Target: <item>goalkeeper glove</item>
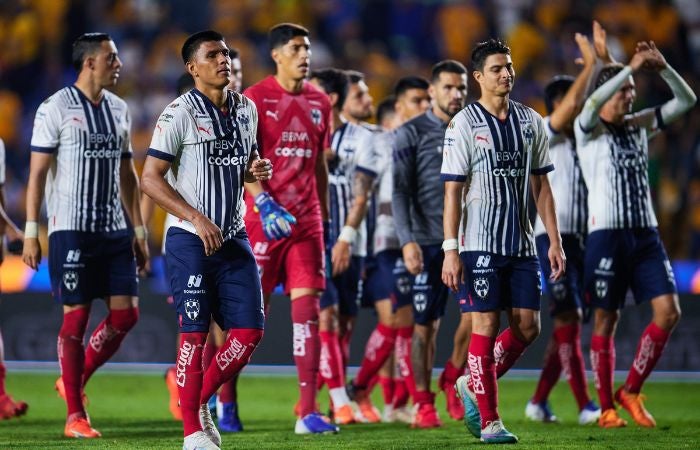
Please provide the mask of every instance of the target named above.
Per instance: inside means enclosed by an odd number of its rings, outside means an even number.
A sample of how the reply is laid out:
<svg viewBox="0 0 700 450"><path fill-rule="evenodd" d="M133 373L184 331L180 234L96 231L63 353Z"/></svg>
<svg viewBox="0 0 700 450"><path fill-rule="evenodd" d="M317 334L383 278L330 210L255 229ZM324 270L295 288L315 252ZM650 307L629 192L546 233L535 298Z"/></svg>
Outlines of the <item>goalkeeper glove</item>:
<svg viewBox="0 0 700 450"><path fill-rule="evenodd" d="M263 192L254 198L255 207L261 218L263 231L268 240L278 240L290 236L292 231L291 226L297 222L295 217L288 212L285 208L280 205L266 192Z"/></svg>

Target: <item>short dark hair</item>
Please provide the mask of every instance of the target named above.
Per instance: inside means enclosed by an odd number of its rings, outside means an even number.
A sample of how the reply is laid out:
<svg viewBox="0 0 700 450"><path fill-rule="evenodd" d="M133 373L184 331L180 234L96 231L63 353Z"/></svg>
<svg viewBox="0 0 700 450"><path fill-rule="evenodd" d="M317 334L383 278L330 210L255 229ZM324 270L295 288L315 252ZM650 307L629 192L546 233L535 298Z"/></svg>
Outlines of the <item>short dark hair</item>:
<svg viewBox="0 0 700 450"><path fill-rule="evenodd" d="M425 79L421 77L415 76L407 76L399 79L396 83L393 90L393 94L396 98L400 97L407 91L413 89L429 90L429 82Z"/></svg>
<svg viewBox="0 0 700 450"><path fill-rule="evenodd" d="M178 78L176 86L177 90L177 95L179 96L184 94L190 90L195 86L193 78L189 72L185 72Z"/></svg>
<svg viewBox="0 0 700 450"><path fill-rule="evenodd" d="M334 93L338 95L338 101L336 105L336 109L341 109L347 96L350 82L347 72L336 68L324 68L311 71L309 78L312 79L316 78L328 95L329 94Z"/></svg>
<svg viewBox="0 0 700 450"><path fill-rule="evenodd" d="M270 50L283 46L288 42L295 37L300 36L308 37L310 34L308 30L301 25L290 23L282 23L272 27L268 33L268 42Z"/></svg>
<svg viewBox="0 0 700 450"><path fill-rule="evenodd" d="M507 44L499 38L491 38L483 42L479 42L473 50L471 56L471 62L474 69L479 71L483 71L484 63L488 56L495 54L503 54L510 55L511 51Z"/></svg>
<svg viewBox="0 0 700 450"><path fill-rule="evenodd" d="M567 75L559 75L554 77L545 85L544 92L544 100L547 112L547 114L551 114L554 109L553 103L559 98L565 96L567 92L574 82L574 77Z"/></svg>
<svg viewBox="0 0 700 450"><path fill-rule="evenodd" d="M461 63L455 60L448 59L439 62L432 67L431 72L431 82L433 83L437 81L441 73L446 73L467 74L467 70L465 66Z"/></svg>
<svg viewBox="0 0 700 450"><path fill-rule="evenodd" d="M202 43L210 41L225 41L223 35L213 30L205 30L194 33L187 38L182 47L181 54L184 63L187 64L192 58Z"/></svg>
<svg viewBox="0 0 700 450"><path fill-rule="evenodd" d="M364 73L354 70L346 70L345 72L348 76L351 84L356 84L362 81L364 81L365 77Z"/></svg>
<svg viewBox="0 0 700 450"><path fill-rule="evenodd" d="M595 85L595 89L599 88L599 87L619 73L624 67L624 65L620 63L609 63L604 66L601 69L596 79Z"/></svg>
<svg viewBox="0 0 700 450"><path fill-rule="evenodd" d="M395 114L395 110L396 98L394 95L389 95L380 102L377 107L376 116L377 123L380 125L385 118L390 115Z"/></svg>
<svg viewBox="0 0 700 450"><path fill-rule="evenodd" d="M97 32L85 33L78 37L72 44L72 64L75 70L79 73L81 72L84 61L87 56L95 52L101 45L102 41L111 41L112 39L109 34Z"/></svg>
<svg viewBox="0 0 700 450"><path fill-rule="evenodd" d="M238 49L236 48L229 47L229 56L231 59L235 59L240 57L240 53Z"/></svg>

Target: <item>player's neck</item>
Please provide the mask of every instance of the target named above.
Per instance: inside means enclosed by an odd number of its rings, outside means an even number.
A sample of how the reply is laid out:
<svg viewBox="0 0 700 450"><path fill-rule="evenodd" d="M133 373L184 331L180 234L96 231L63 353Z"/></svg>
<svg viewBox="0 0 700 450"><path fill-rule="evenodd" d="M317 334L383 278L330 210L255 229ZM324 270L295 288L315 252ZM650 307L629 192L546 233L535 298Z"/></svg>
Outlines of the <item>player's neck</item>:
<svg viewBox="0 0 700 450"><path fill-rule="evenodd" d="M599 113L599 117L604 121L608 123L611 123L615 125L622 125L624 121L624 115L620 115L615 113L615 112L603 107Z"/></svg>
<svg viewBox="0 0 700 450"><path fill-rule="evenodd" d="M297 94L301 92L303 85L304 79L296 79L284 76L278 72L274 77L278 84L286 91L290 93Z"/></svg>
<svg viewBox="0 0 700 450"><path fill-rule="evenodd" d="M204 86L196 86L197 90L198 90L210 100L216 107L220 109L227 105L227 88L208 88Z"/></svg>
<svg viewBox="0 0 700 450"><path fill-rule="evenodd" d="M361 123L361 121L348 114L344 114L340 113L338 116L338 120L339 120L341 124L344 123L351 123L356 125Z"/></svg>
<svg viewBox="0 0 700 450"><path fill-rule="evenodd" d="M92 80L88 77L84 76L83 77L79 76L74 85L89 101L96 105L101 101L104 95L104 90L102 86Z"/></svg>
<svg viewBox="0 0 700 450"><path fill-rule="evenodd" d="M509 96L498 96L492 95L486 96L482 95L479 100L479 103L490 113L501 120L505 120L508 116L509 104Z"/></svg>
<svg viewBox="0 0 700 450"><path fill-rule="evenodd" d="M451 116L446 113L436 104L432 107L432 113L437 117L443 122L448 124L451 120L453 116Z"/></svg>

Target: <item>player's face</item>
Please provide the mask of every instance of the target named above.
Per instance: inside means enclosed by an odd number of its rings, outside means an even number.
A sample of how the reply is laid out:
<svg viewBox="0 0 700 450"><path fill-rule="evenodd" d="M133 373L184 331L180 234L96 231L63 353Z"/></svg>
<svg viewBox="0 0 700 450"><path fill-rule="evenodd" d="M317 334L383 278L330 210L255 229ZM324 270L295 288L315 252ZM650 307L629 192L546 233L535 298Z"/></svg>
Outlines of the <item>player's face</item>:
<svg viewBox="0 0 700 450"><path fill-rule="evenodd" d="M200 44L191 61L187 62L187 67L194 79L196 86L209 86L220 89L224 88L228 85L232 75L231 64L231 60L229 56L229 50L224 41L205 41Z"/></svg>
<svg viewBox="0 0 700 450"><path fill-rule="evenodd" d="M430 97L428 91L424 89L415 88L407 90L397 98L397 100L395 108L400 120L405 121L409 120L425 112L430 106Z"/></svg>
<svg viewBox="0 0 700 450"><path fill-rule="evenodd" d="M368 87L364 81L360 81L357 83L351 83L342 109L343 113L346 117L360 121L369 119L373 114L373 107L372 103L373 99L368 91Z"/></svg>
<svg viewBox="0 0 700 450"><path fill-rule="evenodd" d="M231 61L231 81L227 87L235 92L240 92L242 88L242 66L240 58L232 58Z"/></svg>
<svg viewBox="0 0 700 450"><path fill-rule="evenodd" d="M100 49L92 56L92 66L94 75L99 82L100 86L104 88L114 86L117 82L120 75L120 71L122 63L118 56L118 52L113 41L109 40L107 41L102 41Z"/></svg>
<svg viewBox="0 0 700 450"><path fill-rule="evenodd" d="M498 96L506 96L512 91L514 83L515 73L510 55L498 53L487 56L484 64L483 71L474 71L474 77L481 87L482 95L485 93Z"/></svg>
<svg viewBox="0 0 700 450"><path fill-rule="evenodd" d="M307 36L295 36L284 45L272 50L272 57L277 66L277 71L280 76L294 80L302 80L307 76L310 66L310 55L311 57L310 42Z"/></svg>
<svg viewBox="0 0 700 450"><path fill-rule="evenodd" d="M621 88L605 103L604 108L611 112L613 117L621 117L632 112L632 107L636 97L636 90L634 82L631 75Z"/></svg>
<svg viewBox="0 0 700 450"><path fill-rule="evenodd" d="M445 114L451 117L458 113L464 106L467 94L467 83L466 74L460 74L449 72L443 72L438 75L438 79L433 82L429 88L430 94L433 99L435 105Z"/></svg>

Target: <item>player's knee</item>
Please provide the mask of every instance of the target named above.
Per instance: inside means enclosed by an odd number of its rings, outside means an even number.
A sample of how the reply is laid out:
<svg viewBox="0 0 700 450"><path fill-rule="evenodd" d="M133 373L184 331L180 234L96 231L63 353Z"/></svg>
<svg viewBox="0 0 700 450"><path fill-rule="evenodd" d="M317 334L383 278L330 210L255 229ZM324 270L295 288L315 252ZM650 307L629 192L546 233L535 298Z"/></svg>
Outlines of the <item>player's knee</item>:
<svg viewBox="0 0 700 450"><path fill-rule="evenodd" d="M139 307L133 307L119 310L111 310L108 318L108 322L111 327L123 333L128 332L137 323L139 315Z"/></svg>
<svg viewBox="0 0 700 450"><path fill-rule="evenodd" d="M660 311L654 310L654 321L659 327L668 331L672 330L677 324L680 320L681 316L681 312L680 308L677 303L672 304Z"/></svg>
<svg viewBox="0 0 700 450"><path fill-rule="evenodd" d="M79 308L68 312L64 312L63 321L59 333L59 337L63 338L82 339L86 331L89 315L89 308Z"/></svg>
<svg viewBox="0 0 700 450"><path fill-rule="evenodd" d="M314 295L305 295L307 296L302 296L291 301L291 312L292 322L297 323L318 322L320 311L320 300L318 296Z"/></svg>

